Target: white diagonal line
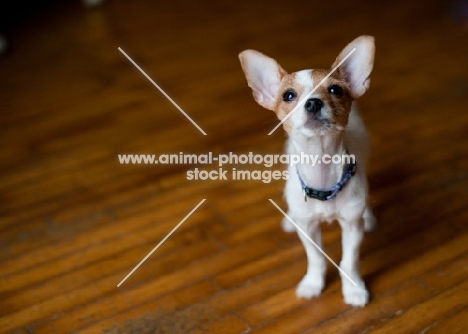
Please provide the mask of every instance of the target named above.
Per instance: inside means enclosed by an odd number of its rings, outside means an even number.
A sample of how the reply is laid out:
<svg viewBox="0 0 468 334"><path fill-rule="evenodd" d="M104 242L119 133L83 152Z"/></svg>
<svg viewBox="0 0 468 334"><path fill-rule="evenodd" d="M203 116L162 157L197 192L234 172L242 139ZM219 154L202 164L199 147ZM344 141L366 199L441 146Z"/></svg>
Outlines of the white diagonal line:
<svg viewBox="0 0 468 334"><path fill-rule="evenodd" d="M171 99L169 95L164 92L162 88L153 81L136 63L119 47L118 46L118 49L135 67L153 84L170 102L188 119L203 135L207 135L201 128L198 124L193 121L191 117L180 107Z"/></svg>
<svg viewBox="0 0 468 334"><path fill-rule="evenodd" d="M143 260L141 260L139 264L116 286L118 287L131 275L138 269L140 265L144 262L171 236L185 221L187 219L195 212L206 199L203 199L200 203L187 214L177 226L175 226L173 230L155 247L153 249Z"/></svg>
<svg viewBox="0 0 468 334"><path fill-rule="evenodd" d="M320 251L343 275L355 286L357 286L357 284L333 261L316 243L311 239L309 235L300 228L283 210L271 199L268 200L288 219L297 229L299 231Z"/></svg>
<svg viewBox="0 0 468 334"><path fill-rule="evenodd" d="M356 48L353 48L331 71L327 76L325 76L315 88L300 101L297 104L290 113L288 113L274 129L272 129L268 135L270 135L284 122L289 118L291 114L309 98L315 91L317 89L322 85L325 80L329 78L344 61L354 52L355 52Z"/></svg>

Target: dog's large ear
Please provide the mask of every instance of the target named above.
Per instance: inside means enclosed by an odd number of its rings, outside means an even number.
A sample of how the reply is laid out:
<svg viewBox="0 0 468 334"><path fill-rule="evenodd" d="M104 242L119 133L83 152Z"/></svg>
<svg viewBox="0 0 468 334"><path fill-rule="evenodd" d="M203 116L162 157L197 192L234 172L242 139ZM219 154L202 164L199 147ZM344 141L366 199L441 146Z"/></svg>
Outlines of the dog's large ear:
<svg viewBox="0 0 468 334"><path fill-rule="evenodd" d="M252 90L255 101L262 106L273 111L281 80L281 79L287 72L273 59L255 50L245 50L238 55L249 86Z"/></svg>
<svg viewBox="0 0 468 334"><path fill-rule="evenodd" d="M348 83L354 98L357 98L364 94L369 87L370 83L370 74L373 68L375 48L374 39L372 36L360 36L354 40L343 49L332 66L332 69L349 54L354 48L356 49L343 63L337 70L340 74Z"/></svg>

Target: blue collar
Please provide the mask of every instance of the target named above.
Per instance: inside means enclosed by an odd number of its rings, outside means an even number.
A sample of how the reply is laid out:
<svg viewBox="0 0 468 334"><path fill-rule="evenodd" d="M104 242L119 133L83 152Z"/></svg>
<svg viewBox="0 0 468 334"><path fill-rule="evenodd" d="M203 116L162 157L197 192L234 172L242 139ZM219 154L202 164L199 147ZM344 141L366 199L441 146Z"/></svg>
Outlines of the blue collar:
<svg viewBox="0 0 468 334"><path fill-rule="evenodd" d="M341 178L337 184L333 187L327 190L319 190L308 187L302 179L296 165L296 171L300 181L305 202L307 201L307 197L313 198L318 200L325 201L334 199L337 195L345 186L350 179L356 172L356 163L352 163L345 166L344 171Z"/></svg>

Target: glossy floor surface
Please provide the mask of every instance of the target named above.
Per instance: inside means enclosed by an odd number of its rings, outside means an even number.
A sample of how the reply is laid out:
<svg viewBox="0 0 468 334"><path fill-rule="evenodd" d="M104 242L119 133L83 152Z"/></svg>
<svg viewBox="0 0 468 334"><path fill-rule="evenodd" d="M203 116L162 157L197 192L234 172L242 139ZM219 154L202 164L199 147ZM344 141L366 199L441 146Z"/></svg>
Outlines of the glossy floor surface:
<svg viewBox="0 0 468 334"><path fill-rule="evenodd" d="M50 1L14 21L5 33L11 47L0 62L0 333L226 333L465 333L468 323L468 31L461 20L463 1L394 1L389 4L362 0L358 6L345 1L208 1L195 6L193 1L108 1L101 8L87 9L78 1ZM377 230L366 235L361 250L361 271L373 298L365 309L344 305L338 271L329 263L326 288L320 297L310 300L297 299L294 290L306 270L305 252L296 235L284 233L280 227L281 214L267 199L285 208L281 193L284 181L232 180L231 170L269 170L262 165L225 165L228 180L188 181L188 170L218 170L216 165L153 164L121 165L118 154L175 154L282 153L285 137L282 128L270 136L266 135L277 123L273 113L258 106L253 100L236 56L242 49L255 48L277 59L287 71L330 66L342 47L362 33L376 36L377 52L371 87L359 102L371 138L372 152L368 169L371 201L379 222ZM338 263L341 255L339 226L323 225L324 250ZM182 115L117 48L121 47L206 132L206 136ZM118 288L118 284L204 198L204 203Z"/></svg>

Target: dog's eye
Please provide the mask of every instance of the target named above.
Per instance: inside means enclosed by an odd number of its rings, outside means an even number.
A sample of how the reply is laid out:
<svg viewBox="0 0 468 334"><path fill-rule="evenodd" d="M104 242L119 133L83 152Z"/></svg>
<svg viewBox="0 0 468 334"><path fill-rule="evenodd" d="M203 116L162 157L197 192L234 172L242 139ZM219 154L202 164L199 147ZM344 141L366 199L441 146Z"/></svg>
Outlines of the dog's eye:
<svg viewBox="0 0 468 334"><path fill-rule="evenodd" d="M290 89L283 94L283 101L287 102L291 102L292 101L297 97L297 93L294 90Z"/></svg>
<svg viewBox="0 0 468 334"><path fill-rule="evenodd" d="M343 95L343 91L342 87L341 87L337 85L331 85L328 90L330 94L336 95L337 96L341 96Z"/></svg>

